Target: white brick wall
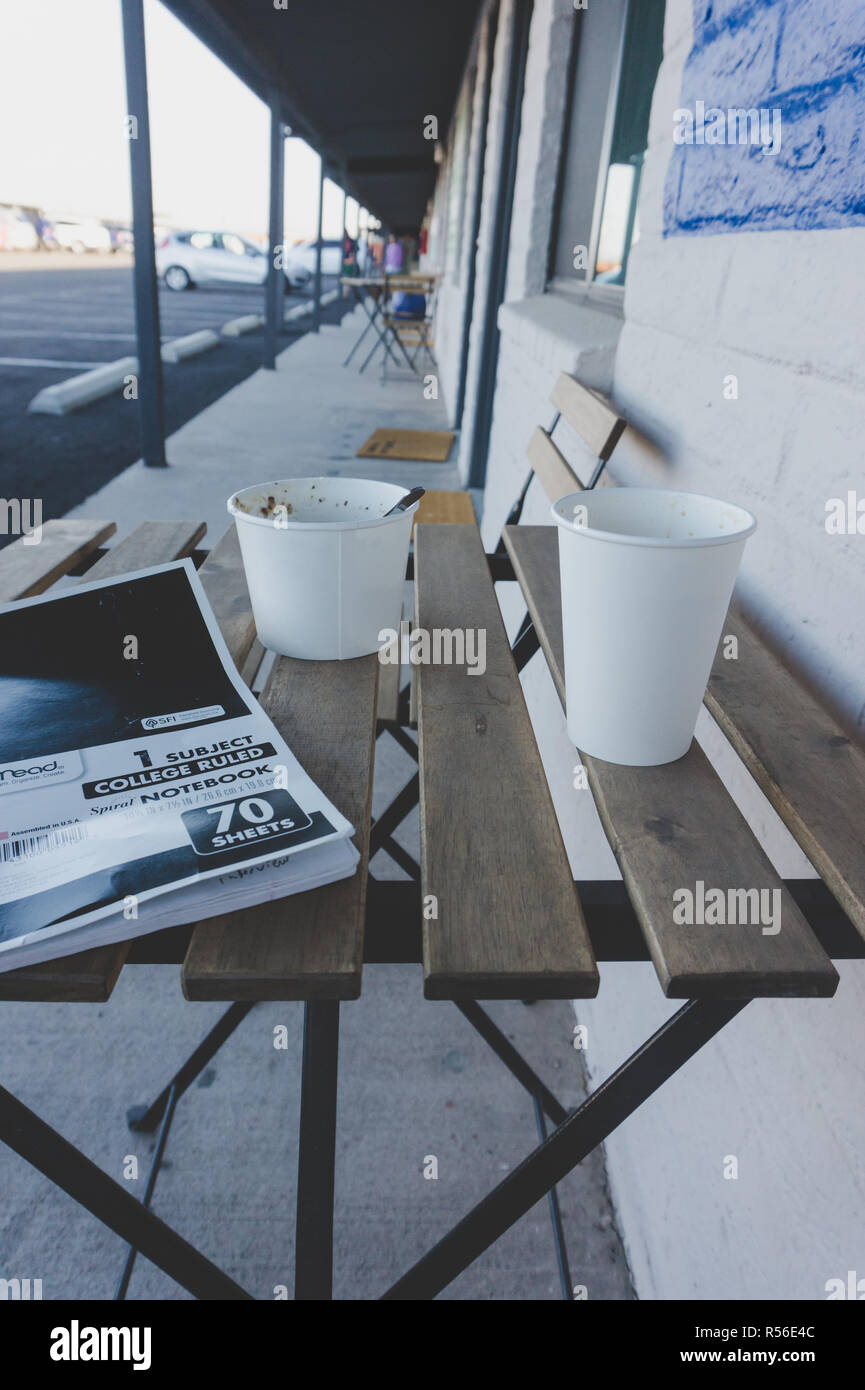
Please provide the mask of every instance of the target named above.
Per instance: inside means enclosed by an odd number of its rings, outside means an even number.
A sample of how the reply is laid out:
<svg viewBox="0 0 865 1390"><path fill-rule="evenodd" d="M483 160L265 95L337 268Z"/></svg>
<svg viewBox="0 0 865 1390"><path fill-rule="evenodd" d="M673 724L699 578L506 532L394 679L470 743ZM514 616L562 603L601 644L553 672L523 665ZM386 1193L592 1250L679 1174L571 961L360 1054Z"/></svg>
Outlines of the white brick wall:
<svg viewBox="0 0 865 1390"><path fill-rule="evenodd" d="M565 103L570 36L574 10L572 0L535 0L531 23L525 80L525 93L521 111L521 133L515 184L515 208L524 210L524 215L513 218L510 239L506 299L512 300L543 293L546 280L547 251L551 234L559 150L561 141L561 114Z"/></svg>
<svg viewBox="0 0 865 1390"><path fill-rule="evenodd" d="M558 374L565 369L597 389L609 389L621 322L612 315L592 310L575 298L544 295L504 305L498 314L501 339L482 529L486 545L495 546L504 521L525 482L528 471L526 447L536 425L549 426L555 411L548 398ZM584 477L592 464L577 437L562 423L555 440ZM550 520L546 510L542 520Z"/></svg>
<svg viewBox="0 0 865 1390"><path fill-rule="evenodd" d="M474 90L465 187L465 206L462 228L462 241L459 251L460 276L446 276L439 290L436 309L435 335L441 397L445 402L452 424L456 425L455 413L457 401L469 264L472 248L476 200L484 153L486 134L482 120L489 59L487 31L491 16L487 12L482 23L478 55L478 64ZM435 244L430 247L429 263L433 269L444 269L446 250L448 209L447 205L448 185L447 168L443 166L436 191L436 208L438 219L438 233ZM460 96L465 92L469 77L467 73Z"/></svg>
<svg viewBox="0 0 865 1390"><path fill-rule="evenodd" d="M854 488L865 497L865 361L861 349L865 230L766 232L662 239L663 192L683 66L691 44L691 0L667 0L665 60L657 83L639 208L641 239L630 260L624 322L574 294L538 293L549 223L548 192L557 156L556 107L562 98L563 0L537 0L533 22L508 275L508 303L500 312L501 340L483 527L490 548L526 476L525 446L535 425L551 420L550 387L561 369L612 393L632 424L617 450L611 471L623 483L679 486L726 496L755 510L760 524L746 551L740 589L759 627L785 658L861 736L865 728L862 614L865 610L865 537L826 535L825 500ZM633 1117L606 1146L610 1178L640 1297L820 1299L828 1278L865 1270L865 1128L859 1059L865 1049L865 963L845 963L834 1001L757 1001ZM570 785L574 753L545 665L537 656L523 675L526 693L575 876L618 876L590 799ZM670 1013L650 966L604 966L599 999L577 1009L591 1031L587 1062L599 1082ZM807 877L810 866L705 712L697 735L781 873ZM535 483L523 514L527 523L548 524L548 501ZM512 631L524 608L512 584L499 592ZM579 472L587 457L562 426L556 440ZM739 1158L739 1181L724 1181L721 1164L728 1153ZM722 386L729 373L738 377L738 400L725 400Z"/></svg>
<svg viewBox="0 0 865 1390"><path fill-rule="evenodd" d="M484 310L488 291L495 220L496 193L501 175L501 149L508 67L514 24L514 0L501 0L495 46L489 117L486 133L486 157L484 169L481 219L478 239L474 307L470 333L466 394L458 460L461 477L466 480L469 475L474 437L473 425L477 401L483 336Z"/></svg>
<svg viewBox="0 0 865 1390"><path fill-rule="evenodd" d="M682 66L690 46L690 3L671 0L667 8L668 49L653 101L652 130L640 205L641 239L630 260L624 324L612 387L624 412L656 447L650 458L642 441L630 432L615 456L615 471L622 482L678 485L731 497L756 511L760 525L747 549L740 587L760 626L793 665L826 694L849 724L861 723L865 548L853 537L827 537L824 526L826 496L842 495L862 477L861 448L865 416L855 299L865 247L861 231L742 234L662 240L662 195ZM864 1263L860 1231L865 1185L858 1057L865 1042L863 964L847 963L837 999L823 1006L802 1001L756 1003L642 1110L608 1146L608 1162L638 1289L643 1297L821 1298L827 1278ZM599 1077L616 1065L633 1041L668 1012L643 966L603 971L607 996L579 1010L598 1043L591 1067ZM792 877L813 872L707 715L703 717L698 736L781 871ZM723 1181L721 1162L731 1152L740 1158L740 1180ZM730 372L738 377L738 400L724 400L723 380Z"/></svg>

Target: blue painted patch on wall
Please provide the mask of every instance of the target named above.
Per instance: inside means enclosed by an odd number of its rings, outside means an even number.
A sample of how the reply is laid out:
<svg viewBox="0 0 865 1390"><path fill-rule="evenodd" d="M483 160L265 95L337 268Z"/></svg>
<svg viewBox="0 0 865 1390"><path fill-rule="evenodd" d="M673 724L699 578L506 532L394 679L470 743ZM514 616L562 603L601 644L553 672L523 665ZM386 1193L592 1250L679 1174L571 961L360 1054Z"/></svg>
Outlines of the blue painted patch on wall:
<svg viewBox="0 0 865 1390"><path fill-rule="evenodd" d="M664 235L704 235L746 231L793 230L865 226L865 3L861 0L694 0L694 42L683 73L681 110L695 112L702 101L708 122L711 107L721 112L752 110L780 112L780 141L775 152L758 140L744 143L676 143L667 174L664 207Z"/></svg>

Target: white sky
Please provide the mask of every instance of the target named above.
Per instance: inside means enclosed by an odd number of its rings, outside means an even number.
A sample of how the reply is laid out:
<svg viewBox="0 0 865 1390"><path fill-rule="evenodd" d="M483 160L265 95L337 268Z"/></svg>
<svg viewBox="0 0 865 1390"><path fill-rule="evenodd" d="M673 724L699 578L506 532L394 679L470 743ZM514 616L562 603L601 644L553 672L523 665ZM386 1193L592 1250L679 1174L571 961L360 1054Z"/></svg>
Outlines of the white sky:
<svg viewBox="0 0 865 1390"><path fill-rule="evenodd" d="M124 134L126 103L120 0L0 0L0 202L18 202L55 211L127 221L130 217L129 146ZM155 216L173 225L229 229L255 236L267 232L269 117L266 107L156 0L145 0ZM319 157L300 139L286 141L285 241L316 234ZM324 235L339 236L343 194L329 181L325 183ZM349 201L349 227L356 231L357 208Z"/></svg>

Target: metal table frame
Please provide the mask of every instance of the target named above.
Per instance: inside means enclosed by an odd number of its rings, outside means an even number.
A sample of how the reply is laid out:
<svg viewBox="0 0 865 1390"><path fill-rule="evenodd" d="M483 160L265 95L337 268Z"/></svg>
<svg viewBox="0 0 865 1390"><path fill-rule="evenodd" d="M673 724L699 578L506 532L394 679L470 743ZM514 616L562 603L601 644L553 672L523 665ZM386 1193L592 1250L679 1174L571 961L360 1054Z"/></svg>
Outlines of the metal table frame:
<svg viewBox="0 0 865 1390"><path fill-rule="evenodd" d="M374 332L375 340L370 351L359 368L360 374L364 371L378 347L383 345L386 359L389 354L397 366L401 365L389 344L386 327L377 321L383 317L387 288L384 279L373 281L366 279L355 280L351 277L343 277L341 283L351 289L355 299L365 313L367 321L358 337L343 362L343 367L347 367L370 331ZM371 310L368 304L368 297L374 302ZM372 290L380 290L373 294Z"/></svg>
<svg viewBox="0 0 865 1390"><path fill-rule="evenodd" d="M555 1185L753 1000L704 998L687 1002L570 1115L477 1002L457 1005L531 1097L541 1143L381 1297L387 1300L433 1298L547 1193L563 1297L571 1297L569 1272L555 1193ZM124 1299L138 1250L199 1299L251 1299L247 1292L149 1209L178 1101L255 1004L233 1003L152 1103L127 1112L133 1130L160 1132L141 1202L11 1094L0 1086L0 1139L124 1239L130 1245L115 1297ZM334 1181L337 1110L339 1001L319 998L305 1002L296 1228L295 1299L332 1298ZM410 874L410 882L382 882L369 875L364 963L414 963L421 960L420 868L391 838L418 798L416 776L372 827L369 858L382 847ZM644 961L650 959L623 883L604 881L577 884L598 961ZM824 883L808 879L786 883L827 953L835 960L865 958L865 944ZM137 939L128 963L181 963L193 928L183 926ZM511 647L519 670L539 647L537 635L527 619ZM416 744L406 733L408 690L403 690L397 722L381 725L417 756ZM493 580L514 578L508 557L497 553L487 557ZM556 1127L547 1135L545 1116Z"/></svg>
<svg viewBox="0 0 865 1390"><path fill-rule="evenodd" d="M570 1115L479 1004L468 1002L456 1005L530 1095L543 1137L539 1145L485 1198L382 1296L386 1299L432 1299L542 1197L549 1194L562 1296L572 1297L564 1244L554 1187L752 1000L702 1000L687 1002ZM116 1296L125 1297L136 1251L140 1251L200 1299L243 1299L251 1296L148 1209L179 1099L255 1005L240 1002L231 1006L153 1102L129 1110L130 1126L138 1132L160 1130L141 1203L8 1092L0 1088L0 1138L130 1244ZM327 1300L332 1296L333 1221L339 1001L319 1000L305 1003L298 1169L295 1298ZM420 962L420 882L383 882L370 878L365 957L366 964ZM649 956L621 881L580 882L579 890L598 961L647 961ZM832 959L865 959L865 946L822 882L808 879L786 882ZM180 963L192 928L175 928L144 939L131 961ZM544 1115L556 1127L546 1135Z"/></svg>

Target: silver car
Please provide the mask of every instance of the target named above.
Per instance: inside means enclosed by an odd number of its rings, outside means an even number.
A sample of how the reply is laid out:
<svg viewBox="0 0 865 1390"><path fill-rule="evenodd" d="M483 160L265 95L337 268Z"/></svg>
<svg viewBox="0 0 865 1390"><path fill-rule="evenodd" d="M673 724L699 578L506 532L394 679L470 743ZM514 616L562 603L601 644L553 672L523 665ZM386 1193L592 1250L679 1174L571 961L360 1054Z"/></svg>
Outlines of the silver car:
<svg viewBox="0 0 865 1390"><path fill-rule="evenodd" d="M228 283L263 284L267 275L268 257L258 246L235 233L225 232L194 231L190 232L171 232L158 241L155 254L157 271L168 288L174 291L183 291L198 285ZM310 273L298 258L286 253L284 268L287 287L302 288L310 280Z"/></svg>

